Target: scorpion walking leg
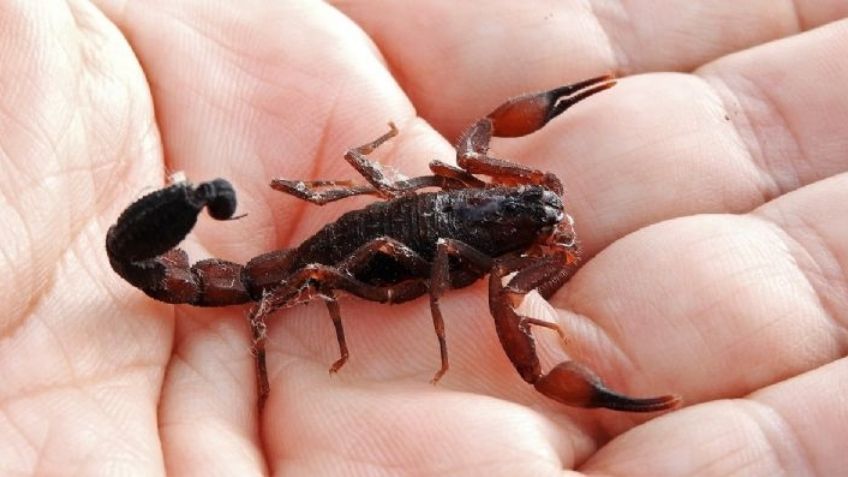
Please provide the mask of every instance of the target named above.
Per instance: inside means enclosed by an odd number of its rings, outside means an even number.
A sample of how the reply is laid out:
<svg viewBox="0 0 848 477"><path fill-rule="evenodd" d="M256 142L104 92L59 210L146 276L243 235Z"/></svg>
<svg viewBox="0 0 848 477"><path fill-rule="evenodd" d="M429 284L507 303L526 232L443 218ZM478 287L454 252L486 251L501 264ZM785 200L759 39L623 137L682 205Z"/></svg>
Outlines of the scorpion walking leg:
<svg viewBox="0 0 848 477"><path fill-rule="evenodd" d="M340 358L332 364L329 370L330 374L335 374L347 361L349 357L349 353L340 314L340 308L332 290L327 290L322 295L333 323L340 351Z"/></svg>
<svg viewBox="0 0 848 477"><path fill-rule="evenodd" d="M309 202L319 205L323 205L327 203L358 195L378 195L376 189L369 185L356 185L348 180L341 180L337 181L329 180L301 181L297 180L277 179L273 179L271 183L271 187L276 190L283 192Z"/></svg>
<svg viewBox="0 0 848 477"><path fill-rule="evenodd" d="M491 267L491 258L462 242L450 238L438 241L435 259L431 264L409 247L389 237L380 237L359 248L337 267L342 270L354 274L365 267L375 255L381 254L389 257L406 268L413 276L422 278L408 281L408 285L403 296L391 295L390 301L404 301L422 293L425 285L423 278L429 276L431 309L435 329L440 348L441 366L430 382L435 383L445 374L449 367L444 322L439 306L439 299L446 289L451 286L449 256L461 257L467 261L464 272L482 275ZM417 289L414 284L421 285Z"/></svg>
<svg viewBox="0 0 848 477"><path fill-rule="evenodd" d="M408 191L423 187L436 186L445 189L449 188L482 187L485 183L468 172L438 161L431 162L430 169L435 175L422 177L408 180L392 181L386 177L380 165L365 157L387 140L397 135L398 131L394 123L389 123L390 130L386 133L373 141L358 147L350 149L345 155L345 159L374 187L379 195L386 198L394 197Z"/></svg>
<svg viewBox="0 0 848 477"><path fill-rule="evenodd" d="M354 275L368 266L373 258L378 255L382 255L391 258L406 269L414 276L423 278L428 276L430 263L409 247L393 238L384 236L372 240L361 246L345 259L337 265L339 269Z"/></svg>
<svg viewBox="0 0 848 477"><path fill-rule="evenodd" d="M476 177L467 171L463 169L456 167L438 160L434 160L429 163L430 170L436 175L441 177L453 179L462 183L465 187L476 188L485 188L487 184L482 180Z"/></svg>
<svg viewBox="0 0 848 477"><path fill-rule="evenodd" d="M365 157L386 141L399 133L394 123L389 123L390 128L388 132L371 142L349 150L345 155L345 159L368 181L370 185L356 184L348 180L315 180L311 181L280 179L273 179L271 183L272 188L318 205L323 205L331 202L358 195L372 195L384 198L390 198L405 193L428 187L437 187L445 190L472 187L478 188L485 187L486 183L465 170L436 160L432 161L429 166L434 175L417 177L393 182L386 178L380 165Z"/></svg>
<svg viewBox="0 0 848 477"><path fill-rule="evenodd" d="M548 255L540 257L525 256L508 258L499 260L498 265L500 271L516 271L515 275L511 278L506 286L502 286L504 291L513 294L510 298L513 307L518 307L526 294L535 290L544 298L548 298L567 281L576 270L576 262L572 263L566 262L565 267L561 256ZM519 318L518 327L523 330L529 329L529 325L543 327L556 332L559 336L564 345L569 341L562 327L555 323L522 315L514 314Z"/></svg>
<svg viewBox="0 0 848 477"><path fill-rule="evenodd" d="M537 184L546 186L559 194L563 193L561 183L554 175L487 155L490 141L493 136L502 137L517 137L529 134L541 128L549 121L583 99L616 85L611 76L606 75L540 93L525 95L510 99L484 118L479 120L468 129L460 138L457 145L457 164L463 169L472 174L482 174L491 176L501 183L512 185L519 184Z"/></svg>
<svg viewBox="0 0 848 477"><path fill-rule="evenodd" d="M549 298L567 282L576 271L578 267L578 262L572 252L561 252L557 254L538 257L521 257L522 262L507 263L503 260L500 265L517 272L510 280L506 288L513 293L524 294L536 289L544 299Z"/></svg>
<svg viewBox="0 0 848 477"><path fill-rule="evenodd" d="M371 300L385 302L392 294L390 287L374 287L358 281L334 268L323 265L310 265L296 272L280 287L265 293L262 298L249 315L256 369L259 404L260 409L263 407L270 390L270 386L266 363L266 355L267 327L265 321L266 317L278 309L311 300L320 295L326 303L333 321L339 343L341 356L330 368L331 374L339 370L348 359L348 352L338 305L332 290L337 288L346 290L352 294ZM398 287L402 293L404 287L402 285Z"/></svg>
<svg viewBox="0 0 848 477"><path fill-rule="evenodd" d="M274 304L274 292L267 292L249 315L249 324L251 329L252 345L252 352L254 356L257 382L258 405L261 411L270 392L270 385L267 370L266 353L267 331L266 318L270 313L279 308L278 304ZM347 360L349 355L340 316L339 307L334 295L330 289L322 294L333 322L340 348L340 358L330 367L330 373L335 373L342 367Z"/></svg>
<svg viewBox="0 0 848 477"><path fill-rule="evenodd" d="M251 331L252 345L252 351L255 363L257 383L258 406L260 410L263 408L270 390L266 361L266 351L265 347L267 339L267 326L265 320L267 316L271 311L269 305L269 295L265 294L257 305L253 308L249 314L249 323Z"/></svg>
<svg viewBox="0 0 848 477"><path fill-rule="evenodd" d="M327 180L305 181L282 179L273 179L270 187L274 189L318 205L322 205L350 197L361 195L371 195L381 197L385 195L371 185L354 184L350 181L331 181ZM428 187L436 187L444 189L454 189L466 187L465 182L454 178L440 175L429 175L395 182L391 187L398 193L405 193Z"/></svg>
<svg viewBox="0 0 848 477"><path fill-rule="evenodd" d="M332 181L294 181L277 179L272 182L272 187L317 204L322 204L347 197L366 194L389 198L420 188L433 186L444 188L484 187L485 183L472 175L479 174L489 175L506 184L520 184L525 183L546 185L557 193L562 193L562 186L554 175L486 155L492 136L513 137L525 135L535 131L579 101L615 85L611 76L603 76L540 93L518 97L507 101L486 117L480 120L461 136L457 146L457 161L460 169L439 161L431 161L430 168L435 175L400 181L393 181L386 177L380 165L368 159L367 155L399 133L394 123L389 123L390 130L373 141L349 150L344 157L373 187ZM333 185L345 187L320 191L314 189Z"/></svg>
<svg viewBox="0 0 848 477"><path fill-rule="evenodd" d="M330 368L331 373L337 372L346 362L349 355L343 329L339 307L333 291L339 289L366 300L384 303L407 300L423 294L427 288L424 278L415 278L388 286L376 286L367 284L356 279L346 270L322 264L313 264L306 266L289 276L280 287L266 294L265 315L275 310L321 297L326 303L335 328L341 356ZM356 269L357 263L350 263L349 266Z"/></svg>
<svg viewBox="0 0 848 477"><path fill-rule="evenodd" d="M366 157L384 142L397 135L398 131L393 122L389 123L390 130L373 141L349 150L344 157L371 185L355 185L349 181L298 181L282 179L274 179L271 184L272 188L278 190L319 205L357 195L374 195L385 198L393 198L402 191L393 182L386 178L380 166ZM332 189L317 190L329 186L336 186Z"/></svg>
<svg viewBox="0 0 848 477"><path fill-rule="evenodd" d="M372 152L378 147L391 138L398 134L398 129L391 121L389 124L390 130L386 133L374 140L361 146L350 149L344 156L347 161L375 188L382 197L389 198L397 196L401 191L396 188L393 181L386 177L380 165L368 159L366 156Z"/></svg>
<svg viewBox="0 0 848 477"><path fill-rule="evenodd" d="M440 347L441 361L441 366L432 379L433 384L437 383L449 368L443 316L439 307L439 300L441 296L451 283L449 274L450 268L449 257L453 255L467 260L469 266L476 270L482 275L491 268L492 260L489 256L460 241L452 239L440 239L437 243L436 254L433 263L430 284L430 304L433 321Z"/></svg>
<svg viewBox="0 0 848 477"><path fill-rule="evenodd" d="M545 396L565 404L584 407L600 407L631 412L652 412L676 407L680 402L680 397L675 395L646 398L634 398L617 393L607 388L598 376L582 364L572 361L566 361L557 365L546 374L542 373L529 325L540 325L539 320L524 317L515 312L515 308L526 293L541 286L545 279L560 279L562 273L547 263L548 272L538 267L529 267L519 271L506 286L502 285L504 277L517 270L515 266L499 263L493 267L490 277L490 305L499 337L510 359L523 378ZM570 275L574 267L565 266L572 269L563 273Z"/></svg>
<svg viewBox="0 0 848 477"><path fill-rule="evenodd" d="M378 255L383 255L391 258L406 268L415 276L425 277L430 264L421 257L416 252L400 242L389 237L379 237L360 247L336 266L339 270L355 276L357 272L367 267L374 257ZM335 328L341 356L330 368L330 373L336 373L346 362L349 355L342 325L339 307L331 290L325 290L322 294L327 304ZM420 294L425 287L423 280L415 280L420 286L421 290L417 290L413 287L404 288L405 296L398 296L394 294L394 288L388 287L389 296L388 301L404 301Z"/></svg>

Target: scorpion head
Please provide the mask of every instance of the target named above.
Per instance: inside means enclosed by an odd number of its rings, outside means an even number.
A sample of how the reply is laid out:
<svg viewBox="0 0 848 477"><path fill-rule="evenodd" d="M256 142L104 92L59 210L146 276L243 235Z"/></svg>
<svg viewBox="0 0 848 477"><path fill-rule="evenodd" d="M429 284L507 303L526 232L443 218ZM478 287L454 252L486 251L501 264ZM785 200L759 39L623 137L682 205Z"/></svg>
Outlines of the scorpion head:
<svg viewBox="0 0 848 477"><path fill-rule="evenodd" d="M578 249L577 239L572 216L565 212L561 197L561 186L553 190L547 187L528 187L518 195L529 210L534 223L540 226L537 235L537 243L564 252L569 256Z"/></svg>
<svg viewBox="0 0 848 477"><path fill-rule="evenodd" d="M567 219L562 202L558 194L542 186L532 185L489 189L467 190L461 201L452 203L454 220L461 223L460 228L471 232L475 236L462 238L474 244L486 244L486 251L494 256L512 251L525 249L535 243L544 242L556 232L559 224Z"/></svg>
<svg viewBox="0 0 848 477"><path fill-rule="evenodd" d="M524 186L516 189L514 193L507 195L503 203L504 212L503 216L508 220L510 215L523 220L529 220L528 226L541 227L541 232L548 232L565 218L562 201L557 193L544 187L534 186Z"/></svg>

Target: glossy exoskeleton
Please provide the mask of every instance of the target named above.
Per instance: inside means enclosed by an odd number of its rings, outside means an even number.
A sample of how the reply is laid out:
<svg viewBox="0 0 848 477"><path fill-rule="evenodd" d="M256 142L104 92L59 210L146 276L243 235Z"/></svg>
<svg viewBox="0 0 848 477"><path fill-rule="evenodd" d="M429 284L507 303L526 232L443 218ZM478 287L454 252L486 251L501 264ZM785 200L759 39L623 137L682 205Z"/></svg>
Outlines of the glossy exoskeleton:
<svg viewBox="0 0 848 477"><path fill-rule="evenodd" d="M261 404L270 390L265 363L266 317L276 310L316 299L324 300L334 323L341 356L329 370L336 373L349 357L335 290L380 303L400 303L428 294L441 354L441 366L433 378L434 383L448 370L448 355L439 300L446 289L463 287L488 274L490 308L502 347L522 377L547 397L569 405L641 412L664 410L680 404L679 396L633 398L609 391L595 374L577 361L562 362L546 373L542 372L530 326L547 327L565 336L557 324L519 315L514 308L533 289L548 298L564 284L578 268L579 247L570 216L563 210L561 182L554 175L486 155L491 137L516 137L534 132L574 104L615 84L611 77L604 76L544 92L512 98L473 125L462 135L457 146L457 167L437 161L430 163L431 175L397 181L388 180L381 167L365 156L398 132L391 123L389 132L369 143L346 152L345 158L369 183L356 186L348 181L312 181L274 180L271 187L319 205L364 193L385 199L347 213L294 248L269 252L241 265L215 258L190 264L186 253L176 247L191 230L204 207L218 220L232 218L237 200L230 182L219 179L194 186L184 181L146 195L129 206L108 233L105 247L114 270L128 282L159 301L203 306L224 306L256 301L250 316ZM491 177L487 183L475 175Z"/></svg>

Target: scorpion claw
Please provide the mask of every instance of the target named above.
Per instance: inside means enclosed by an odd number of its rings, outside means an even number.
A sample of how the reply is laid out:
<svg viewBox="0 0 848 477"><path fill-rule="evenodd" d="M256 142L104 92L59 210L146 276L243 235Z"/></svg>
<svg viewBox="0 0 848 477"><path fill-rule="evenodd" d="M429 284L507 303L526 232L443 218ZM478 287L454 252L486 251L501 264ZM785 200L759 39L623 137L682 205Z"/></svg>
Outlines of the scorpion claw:
<svg viewBox="0 0 848 477"><path fill-rule="evenodd" d="M677 407L682 403L681 398L676 395L670 395L646 398L633 398L619 394L606 388L600 378L583 365L572 361L567 361L556 366L547 374L538 379L534 384L535 388L541 393L550 398L568 405L591 408L598 407L631 412L652 412L670 409Z"/></svg>
<svg viewBox="0 0 848 477"><path fill-rule="evenodd" d="M554 262L549 259L536 259L535 264L532 257L519 257L513 260L503 259L491 269L489 281L489 293L490 309L501 344L508 357L524 380L535 387L537 391L549 398L567 405L588 408L599 407L628 412L651 412L675 408L681 404L681 397L674 395L645 398L635 398L622 395L608 389L597 375L585 366L573 361L565 361L553 367L547 374L543 372L529 325L545 327L557 331L562 338L564 334L559 326L545 321L519 315L514 308L517 300L534 288L544 296L548 296L570 277L577 268L570 265ZM508 285L503 285L503 278L515 272Z"/></svg>
<svg viewBox="0 0 848 477"><path fill-rule="evenodd" d="M607 89L615 85L614 77L610 75L604 75L580 82L560 87L544 92L526 95L511 99L493 111L487 117L492 123L492 135L500 137L519 137L534 132L575 104L590 96Z"/></svg>

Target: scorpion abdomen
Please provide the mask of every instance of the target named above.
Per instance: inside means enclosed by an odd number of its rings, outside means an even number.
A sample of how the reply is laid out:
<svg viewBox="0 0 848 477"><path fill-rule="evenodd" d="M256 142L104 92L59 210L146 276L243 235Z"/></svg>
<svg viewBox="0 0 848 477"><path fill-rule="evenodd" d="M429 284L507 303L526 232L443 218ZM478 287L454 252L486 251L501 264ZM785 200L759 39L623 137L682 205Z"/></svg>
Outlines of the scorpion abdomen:
<svg viewBox="0 0 848 477"><path fill-rule="evenodd" d="M381 202L374 203L362 209L347 212L334 222L327 225L293 251L286 258L288 270L295 270L314 263L329 265L337 264L361 246L380 237L389 237L406 245L425 260L432 262L439 239L452 239L464 242L491 256L498 256L508 252L524 250L544 235L550 233L552 225L563 219L562 203L556 195L539 186L518 186L481 189L465 189L412 194ZM379 269L379 273L358 272L356 278L373 284L379 275L381 283L396 282L408 277L403 270L392 264L390 259L376 258L372 268ZM457 275L458 280L466 285L480 276L463 278Z"/></svg>

